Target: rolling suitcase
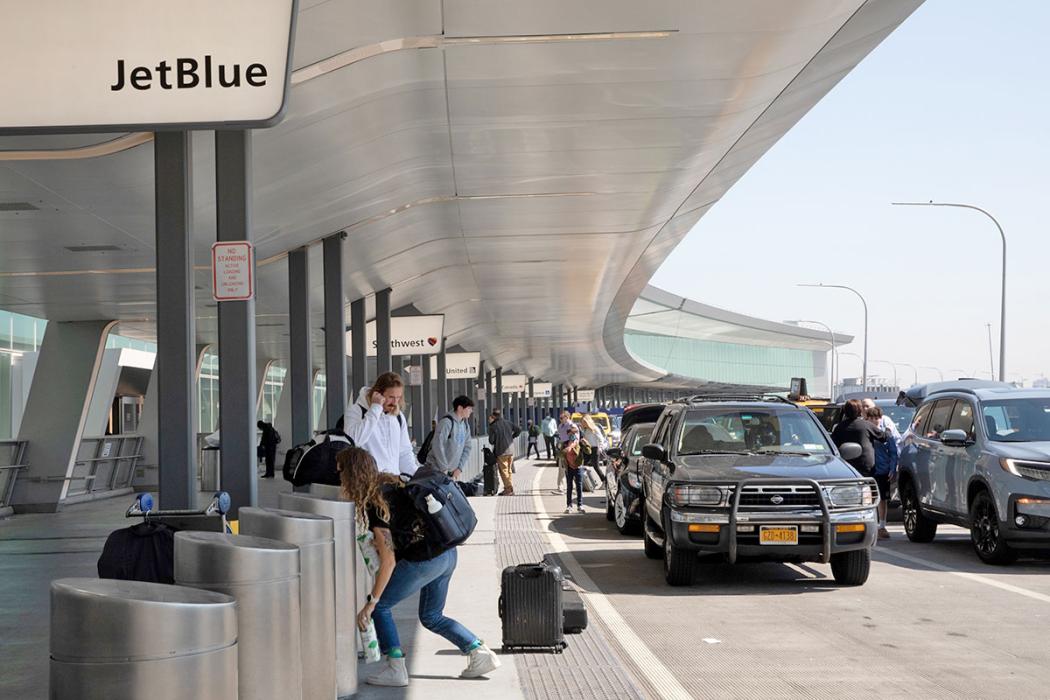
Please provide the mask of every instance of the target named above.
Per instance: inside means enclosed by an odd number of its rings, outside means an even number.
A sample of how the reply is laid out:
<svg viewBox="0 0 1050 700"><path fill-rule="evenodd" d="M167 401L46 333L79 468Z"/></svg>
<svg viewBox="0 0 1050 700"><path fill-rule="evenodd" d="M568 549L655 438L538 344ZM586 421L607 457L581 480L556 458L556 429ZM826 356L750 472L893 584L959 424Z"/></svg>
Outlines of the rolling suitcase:
<svg viewBox="0 0 1050 700"><path fill-rule="evenodd" d="M483 465L483 480L484 486L483 495L488 496L497 494L497 462L495 456L490 449L486 447L483 452L484 456Z"/></svg>
<svg viewBox="0 0 1050 700"><path fill-rule="evenodd" d="M543 562L508 567L502 571L501 592L499 600L499 612L502 623L503 648L505 652L522 649L545 649L559 654L564 648L563 578L561 568Z"/></svg>
<svg viewBox="0 0 1050 700"><path fill-rule="evenodd" d="M563 631L567 634L577 634L586 629L588 622L587 610L579 593L566 581L563 585Z"/></svg>

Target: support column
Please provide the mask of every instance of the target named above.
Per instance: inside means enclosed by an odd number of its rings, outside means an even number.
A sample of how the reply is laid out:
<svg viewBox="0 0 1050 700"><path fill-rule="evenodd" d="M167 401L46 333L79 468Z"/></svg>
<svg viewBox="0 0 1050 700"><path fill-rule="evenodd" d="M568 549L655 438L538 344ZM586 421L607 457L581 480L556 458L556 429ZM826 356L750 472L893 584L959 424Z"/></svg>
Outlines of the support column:
<svg viewBox="0 0 1050 700"><path fill-rule="evenodd" d="M350 399L355 401L362 388L371 384L367 375L367 348L366 315L365 298L360 298L350 303L351 316L350 325L352 332L352 336L350 352L352 369L351 373L352 379Z"/></svg>
<svg viewBox="0 0 1050 700"><path fill-rule="evenodd" d="M449 398L449 383L447 376L446 351L447 339L442 338L442 351L437 355L436 362L437 375L436 377L437 387L436 404L436 413L442 415L451 410L451 402L455 397Z"/></svg>
<svg viewBox="0 0 1050 700"><path fill-rule="evenodd" d="M167 509L184 509L196 506L196 481L197 459L195 423L196 405L196 375L192 211L191 140L189 132L157 131L154 137L157 340L158 348L154 370L157 374L158 424L157 452L158 456L160 505Z"/></svg>
<svg viewBox="0 0 1050 700"><path fill-rule="evenodd" d="M412 435L415 439L417 448L421 445L427 430L423 425L424 421L423 402L423 386L411 386L412 404L411 410L412 420ZM417 364L421 361L422 356L416 355L407 357L410 364Z"/></svg>
<svg viewBox="0 0 1050 700"><path fill-rule="evenodd" d="M310 319L308 250L305 247L288 252L289 291L289 365L279 405L286 405L290 413L287 423L291 427L285 448L305 443L312 438L313 416L313 364ZM283 397L286 393L290 399L286 404ZM279 420L286 422L278 411Z"/></svg>
<svg viewBox="0 0 1050 700"><path fill-rule="evenodd" d="M79 491L91 483L80 480L71 483L81 439L85 436L85 428L93 393L103 356L106 337L116 322L102 321L48 322L40 349L36 368L17 439L29 442L27 458L31 466L16 479L11 505L16 512L56 512L70 490Z"/></svg>
<svg viewBox="0 0 1050 700"><path fill-rule="evenodd" d="M503 393L502 372L502 367L497 367L495 370L495 381L493 410L500 410L502 414L505 405Z"/></svg>
<svg viewBox="0 0 1050 700"><path fill-rule="evenodd" d="M534 387L534 378L528 376L527 385L527 403L528 405L530 399L533 405L531 407L527 405L526 407L526 412L527 420L531 419L534 423L538 423L537 408Z"/></svg>
<svg viewBox="0 0 1050 700"><path fill-rule="evenodd" d="M325 427L330 429L335 427L339 419L344 416L347 407L346 362L346 342L345 301L343 290L343 242L346 236L344 231L323 239L324 284L325 362L326 388L326 416Z"/></svg>
<svg viewBox="0 0 1050 700"><path fill-rule="evenodd" d="M423 392L422 408L423 414L423 422L422 429L424 438L430 429L430 425L435 413L433 396L433 379L431 371L429 355L420 355L420 361L422 366Z"/></svg>
<svg viewBox="0 0 1050 700"><path fill-rule="evenodd" d="M487 435L487 417L490 404L488 392L486 364L482 358L479 363L479 371L480 383L477 377L469 381L471 391L469 395L472 400L476 400L477 406L474 413L478 417L477 424L477 435L482 436ZM477 402L476 388L479 385L485 389L484 398Z"/></svg>
<svg viewBox="0 0 1050 700"><path fill-rule="evenodd" d="M220 432L221 481L223 490L230 494L233 508L229 516L236 518L238 508L257 505L257 460L256 456L257 410L255 300L225 301L218 304ZM215 152L217 241L251 241L251 147L250 132L246 130L215 131Z"/></svg>
<svg viewBox="0 0 1050 700"><path fill-rule="evenodd" d="M391 350L390 344L391 338L390 303L391 290L387 288L376 292L375 297L376 314L375 318L376 324L377 360L377 375L387 372L392 371Z"/></svg>

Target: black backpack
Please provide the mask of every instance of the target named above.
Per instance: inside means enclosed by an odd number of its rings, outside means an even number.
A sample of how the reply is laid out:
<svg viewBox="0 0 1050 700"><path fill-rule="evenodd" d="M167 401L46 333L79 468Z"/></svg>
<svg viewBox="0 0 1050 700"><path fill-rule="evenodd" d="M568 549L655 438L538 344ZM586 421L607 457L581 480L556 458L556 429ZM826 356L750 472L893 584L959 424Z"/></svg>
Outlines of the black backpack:
<svg viewBox="0 0 1050 700"><path fill-rule="evenodd" d="M355 445L353 440L344 433L336 431L327 431L321 440L307 443L297 461L291 469L290 479L288 472L288 457L286 455L285 476L295 487L313 483L340 486L340 478L336 462L337 453ZM289 451L289 456L300 447Z"/></svg>
<svg viewBox="0 0 1050 700"><path fill-rule="evenodd" d="M107 539L97 563L98 578L141 581L170 584L174 584L174 531L166 525L154 522L144 522L112 532Z"/></svg>
<svg viewBox="0 0 1050 700"><path fill-rule="evenodd" d="M450 437L455 428L453 414L447 414L439 420L435 429L429 432L424 441L417 454L417 460L421 465L425 465L430 451L432 442L437 430L441 428L441 421L449 418L450 430Z"/></svg>
<svg viewBox="0 0 1050 700"><path fill-rule="evenodd" d="M477 518L464 493L454 480L442 471L432 468L422 467L413 475L404 488L419 513L427 524L429 536L444 549L455 547L467 540L477 526ZM431 514L429 506L433 501L442 507Z"/></svg>

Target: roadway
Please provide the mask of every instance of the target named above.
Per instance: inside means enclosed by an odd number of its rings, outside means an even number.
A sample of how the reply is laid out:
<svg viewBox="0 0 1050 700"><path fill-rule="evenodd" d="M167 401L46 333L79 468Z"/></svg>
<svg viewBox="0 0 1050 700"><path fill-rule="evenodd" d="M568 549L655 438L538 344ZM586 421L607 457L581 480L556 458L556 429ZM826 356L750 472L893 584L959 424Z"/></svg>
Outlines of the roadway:
<svg viewBox="0 0 1050 700"><path fill-rule="evenodd" d="M889 527L893 538L876 547L870 580L863 587L839 588L826 565L762 563L731 566L719 563L704 564L692 587L673 589L664 584L661 563L644 558L641 539L621 537L605 518L602 495L586 495L587 515L563 515L564 496L551 495L556 475L552 463L538 462L533 499L552 547L585 590L593 618L597 618L639 683L657 697L853 697L858 696L952 698L1046 697L1050 676L1044 640L1045 623L1050 612L1050 561L1029 559L1002 569L981 564L972 552L967 530L944 526L933 544L910 544L899 525Z"/></svg>

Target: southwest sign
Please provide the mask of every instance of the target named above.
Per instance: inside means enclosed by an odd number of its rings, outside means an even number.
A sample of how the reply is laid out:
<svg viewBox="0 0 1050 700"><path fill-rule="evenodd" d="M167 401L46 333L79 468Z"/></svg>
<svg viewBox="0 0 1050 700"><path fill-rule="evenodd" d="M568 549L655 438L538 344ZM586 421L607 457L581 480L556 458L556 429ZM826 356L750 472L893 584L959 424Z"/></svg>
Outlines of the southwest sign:
<svg viewBox="0 0 1050 700"><path fill-rule="evenodd" d="M391 317L391 336L390 347L392 356L417 355L430 355L438 353L443 349L443 315L431 315L427 316ZM374 320L366 324L366 342L367 356L372 357L377 356L376 325ZM346 348L348 356L352 351L352 330L346 332Z"/></svg>
<svg viewBox="0 0 1050 700"><path fill-rule="evenodd" d="M474 379L478 377L480 362L480 353L474 352L466 353L446 353L446 379L450 380L457 379ZM437 357L431 355L430 364L431 377L438 378Z"/></svg>
<svg viewBox="0 0 1050 700"><path fill-rule="evenodd" d="M0 0L3 39L0 43L0 133L90 132L169 129L252 128L272 125L282 117L288 87L297 0L92 0L86 3L67 0Z"/></svg>

